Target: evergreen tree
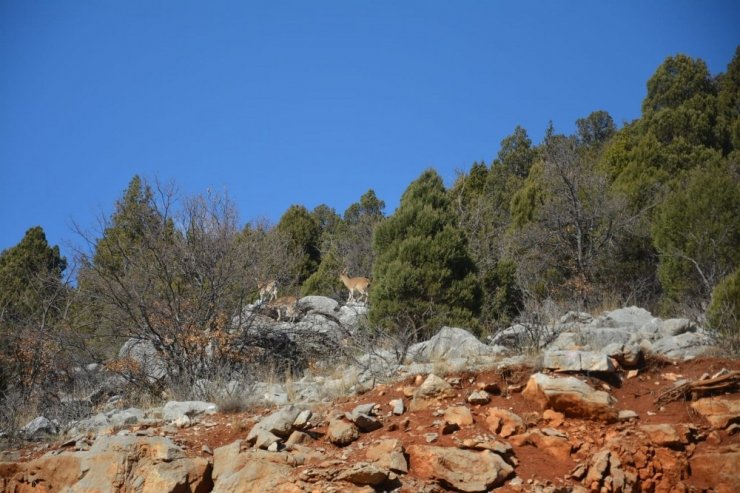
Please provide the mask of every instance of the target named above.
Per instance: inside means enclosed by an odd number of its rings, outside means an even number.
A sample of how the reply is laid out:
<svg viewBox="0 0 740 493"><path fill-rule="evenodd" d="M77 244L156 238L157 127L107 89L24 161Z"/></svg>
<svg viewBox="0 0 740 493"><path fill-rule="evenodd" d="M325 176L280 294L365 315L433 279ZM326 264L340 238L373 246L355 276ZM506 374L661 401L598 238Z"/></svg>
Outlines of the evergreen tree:
<svg viewBox="0 0 740 493"><path fill-rule="evenodd" d="M710 295L716 284L740 265L740 214L740 180L725 166L698 168L682 178L672 187L674 191L659 206L655 216L652 229L653 239L660 256L659 275L664 288L670 299L698 305L709 300Z"/></svg>
<svg viewBox="0 0 740 493"><path fill-rule="evenodd" d="M303 284L318 268L321 258L319 241L320 241L321 230L314 217L309 213L305 207L298 205L292 205L282 216L277 226L278 233L288 236L291 254L299 259L293 275L294 282L299 285Z"/></svg>
<svg viewBox="0 0 740 493"><path fill-rule="evenodd" d="M58 370L54 359L63 351L57 340L59 321L63 318L69 290L62 280L62 273L66 267L66 261L60 254L58 246L50 247L41 226L29 229L18 244L0 253L0 391L13 386L26 398L37 389L38 384L53 381L49 374L52 370Z"/></svg>
<svg viewBox="0 0 740 493"><path fill-rule="evenodd" d="M464 235L456 226L453 212L441 178L430 168L408 187L402 196L400 206L394 214L379 224L376 230L373 247L377 256L371 291L371 321L387 328L399 331L408 331L413 335L424 337L443 324L470 324L480 308L480 288L475 275L475 266L468 253Z"/></svg>
<svg viewBox="0 0 740 493"><path fill-rule="evenodd" d="M301 291L303 295L316 294L333 297L339 299L344 288L339 278L339 273L346 267L353 277L370 275L374 261L372 246L372 237L375 226L383 217L384 202L377 197L374 191L371 189L362 195L359 201L350 205L344 213L343 217L335 222L330 233L325 235L322 241L322 258L318 270L309 277L304 284Z"/></svg>
<svg viewBox="0 0 740 493"><path fill-rule="evenodd" d="M59 246L51 247L48 243L44 232L40 225L27 230L22 240L15 246L0 253L0 326L13 324L25 320L44 309L45 301L58 292L62 284L62 273L66 268L66 259L60 255Z"/></svg>
<svg viewBox="0 0 740 493"><path fill-rule="evenodd" d="M712 293L711 302L707 311L707 320L711 329L715 330L719 337L721 346L733 354L740 354L740 268L737 268L734 272L728 275L716 285Z"/></svg>

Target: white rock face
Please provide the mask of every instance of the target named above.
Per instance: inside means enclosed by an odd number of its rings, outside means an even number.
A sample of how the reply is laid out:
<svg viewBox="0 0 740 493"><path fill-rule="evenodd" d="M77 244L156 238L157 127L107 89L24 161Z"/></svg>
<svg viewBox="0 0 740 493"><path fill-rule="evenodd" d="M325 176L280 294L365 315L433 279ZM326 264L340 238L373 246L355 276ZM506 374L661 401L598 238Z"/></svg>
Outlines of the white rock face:
<svg viewBox="0 0 740 493"><path fill-rule="evenodd" d="M547 351L544 355L543 367L560 371L578 371L614 372L615 369L610 359L607 355L590 352L578 351Z"/></svg>
<svg viewBox="0 0 740 493"><path fill-rule="evenodd" d="M441 360L476 358L501 354L502 349L484 344L466 330L461 328L443 327L437 334L427 341L413 345L408 351L415 362L429 362Z"/></svg>
<svg viewBox="0 0 740 493"><path fill-rule="evenodd" d="M215 414L218 410L218 406L213 403L198 401L170 401L165 404L162 412L163 418L168 421L173 421L183 416L187 416L190 418L202 414Z"/></svg>
<svg viewBox="0 0 740 493"><path fill-rule="evenodd" d="M331 314L337 311L339 306L338 302L330 298L322 296L307 296L300 299L298 303L301 308L306 311L317 311Z"/></svg>

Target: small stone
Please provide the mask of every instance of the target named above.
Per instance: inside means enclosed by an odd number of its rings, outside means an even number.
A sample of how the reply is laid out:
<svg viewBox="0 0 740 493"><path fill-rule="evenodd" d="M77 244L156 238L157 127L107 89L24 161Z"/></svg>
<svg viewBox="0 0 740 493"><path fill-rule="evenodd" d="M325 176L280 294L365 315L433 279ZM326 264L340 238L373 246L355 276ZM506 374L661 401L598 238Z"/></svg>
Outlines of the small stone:
<svg viewBox="0 0 740 493"><path fill-rule="evenodd" d="M438 438L439 435L436 433L428 433L424 435L424 436L427 443L431 443L435 442Z"/></svg>
<svg viewBox="0 0 740 493"><path fill-rule="evenodd" d="M490 397L488 393L484 390L479 390L470 394L467 400L470 404L479 405L484 405L490 403Z"/></svg>
<svg viewBox="0 0 740 493"><path fill-rule="evenodd" d="M391 405L393 409L392 410L393 414L397 415L401 415L405 412L404 404L402 399L393 399L395 400L391 400L389 404Z"/></svg>
<svg viewBox="0 0 740 493"><path fill-rule="evenodd" d="M618 420L621 421L628 421L634 419L638 419L639 415L634 411L630 410L620 410L618 414Z"/></svg>
<svg viewBox="0 0 740 493"><path fill-rule="evenodd" d="M293 427L297 429L303 429L307 427L312 416L312 412L309 410L304 410L297 416L293 423Z"/></svg>
<svg viewBox="0 0 740 493"><path fill-rule="evenodd" d="M213 455L213 452L211 448L206 444L204 444L201 448L201 452L208 455Z"/></svg>
<svg viewBox="0 0 740 493"><path fill-rule="evenodd" d="M630 379L634 378L638 376L639 372L638 370L629 370L627 374L627 378Z"/></svg>
<svg viewBox="0 0 740 493"><path fill-rule="evenodd" d="M267 449L270 452L277 452L279 448L279 445L277 441L270 444Z"/></svg>
<svg viewBox="0 0 740 493"><path fill-rule="evenodd" d="M547 420L552 426L556 427L560 426L564 423L565 419L565 414L555 411L551 409L548 409L543 412L543 419Z"/></svg>

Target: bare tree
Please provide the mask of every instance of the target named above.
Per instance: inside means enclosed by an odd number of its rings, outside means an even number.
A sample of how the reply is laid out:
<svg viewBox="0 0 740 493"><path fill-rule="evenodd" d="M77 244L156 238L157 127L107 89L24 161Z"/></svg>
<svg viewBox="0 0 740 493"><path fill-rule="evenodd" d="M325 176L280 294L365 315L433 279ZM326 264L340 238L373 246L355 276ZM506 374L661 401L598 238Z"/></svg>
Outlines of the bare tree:
<svg viewBox="0 0 740 493"><path fill-rule="evenodd" d="M625 200L609 188L606 178L599 174L579 150L577 141L574 137L550 136L544 147L544 166L541 179L544 190L541 206L535 211L534 220L524 226L516 233L513 244L518 256L522 260L519 264L520 285L532 293L536 291L549 292L564 288L576 293L579 300L587 302L593 300L595 284L598 280L599 270L615 251L618 240L635 223L638 216L627 214Z"/></svg>

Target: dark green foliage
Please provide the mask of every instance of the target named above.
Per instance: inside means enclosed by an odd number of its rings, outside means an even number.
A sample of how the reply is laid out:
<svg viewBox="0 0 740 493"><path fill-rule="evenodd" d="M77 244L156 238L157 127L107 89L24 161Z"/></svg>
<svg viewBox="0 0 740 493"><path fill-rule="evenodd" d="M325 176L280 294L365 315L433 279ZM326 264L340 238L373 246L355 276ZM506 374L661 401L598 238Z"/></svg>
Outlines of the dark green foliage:
<svg viewBox="0 0 740 493"><path fill-rule="evenodd" d="M66 268L66 259L60 256L59 246L49 247L44 231L39 225L29 229L18 244L0 253L0 328L26 320L44 308L45 301L57 293L62 283L62 273Z"/></svg>
<svg viewBox="0 0 740 493"><path fill-rule="evenodd" d="M331 250L323 256L321 262L317 271L312 274L301 287L301 296L316 295L327 296L336 299L340 299L343 285L339 278L339 274L343 267L337 255L335 250Z"/></svg>
<svg viewBox="0 0 740 493"><path fill-rule="evenodd" d="M321 230L314 217L301 205L292 205L282 216L277 226L277 230L289 238L291 253L300 259L293 274L294 283L300 285L314 273L318 268L321 258L319 241L320 241Z"/></svg>
<svg viewBox="0 0 740 493"><path fill-rule="evenodd" d="M738 46L732 60L727 67L727 71L718 78L718 92L717 101L718 119L715 132L717 141L725 155L730 154L733 150L740 149L740 46Z"/></svg>
<svg viewBox="0 0 740 493"><path fill-rule="evenodd" d="M578 139L580 144L587 147L600 146L604 144L615 134L617 129L611 116L606 111L600 110L592 113L585 118L576 121Z"/></svg>
<svg viewBox="0 0 740 493"><path fill-rule="evenodd" d="M332 240L337 230L341 224L341 218L334 209L324 204L320 204L310 213L319 229L319 239L318 243L320 252L323 253L330 249Z"/></svg>
<svg viewBox="0 0 740 493"><path fill-rule="evenodd" d="M740 267L717 284L712 292L711 301L707 313L707 320L711 329L715 330L719 337L721 346L734 354L740 354Z"/></svg>
<svg viewBox="0 0 740 493"><path fill-rule="evenodd" d="M480 307L480 290L475 274L475 266L467 251L465 237L455 224L455 218L441 179L435 171L427 170L407 188L401 199L401 203L396 213L379 224L375 233L374 247L377 257L374 270L374 282L371 292L371 321L390 329L412 331L420 335L426 335L443 324L471 324Z"/></svg>
<svg viewBox="0 0 740 493"><path fill-rule="evenodd" d="M644 114L658 112L667 108L676 108L690 100L698 94L708 93L713 90L713 86L708 69L704 61L699 59L695 60L685 55L680 54L673 57L668 57L647 82L647 95L642 104L642 110Z"/></svg>
<svg viewBox="0 0 740 493"><path fill-rule="evenodd" d="M537 156L536 150L532 148L531 142L525 129L520 126L516 126L513 134L505 138L501 142L501 147L496 159L491 167L502 166L510 173L521 178L526 178L529 173L529 170Z"/></svg>
<svg viewBox="0 0 740 493"><path fill-rule="evenodd" d="M338 299L342 297L341 293L344 289L343 285L339 279L339 273L346 268L351 277L366 277L370 275L374 261L374 256L372 248L372 239L374 228L383 217L384 202L377 197L372 189L361 196L359 202L351 204L344 213L343 218L336 217L331 228L322 235L322 259L318 269L306 281L302 287L301 291L303 295L314 294L328 296Z"/></svg>
<svg viewBox="0 0 740 493"><path fill-rule="evenodd" d="M740 180L724 165L696 169L673 184L673 190L659 206L655 215L652 230L653 240L660 255L659 276L664 288L671 299L696 304L708 300L714 286L740 264Z"/></svg>
<svg viewBox="0 0 740 493"><path fill-rule="evenodd" d="M27 399L39 383L50 382L55 379L49 373L56 368L56 357L63 351L58 342L59 330L71 292L63 281L62 274L66 267L66 261L60 254L58 246L49 246L42 228L38 226L29 229L18 244L0 253L0 390L4 391L9 387L13 387Z"/></svg>
<svg viewBox="0 0 740 493"><path fill-rule="evenodd" d="M128 256L138 249L142 241L156 231L164 232L165 223L168 219L160 216L153 203L154 195L150 186L144 183L139 176L134 176L130 182L121 199L116 202L115 211L96 246L93 262L100 268L108 269L121 275L125 269Z"/></svg>
<svg viewBox="0 0 740 493"><path fill-rule="evenodd" d="M509 258L498 261L494 268L486 271L481 280L483 291L483 302L481 312L482 323L493 327L504 328L510 325L523 307L523 294L516 282L516 264L514 260Z"/></svg>

